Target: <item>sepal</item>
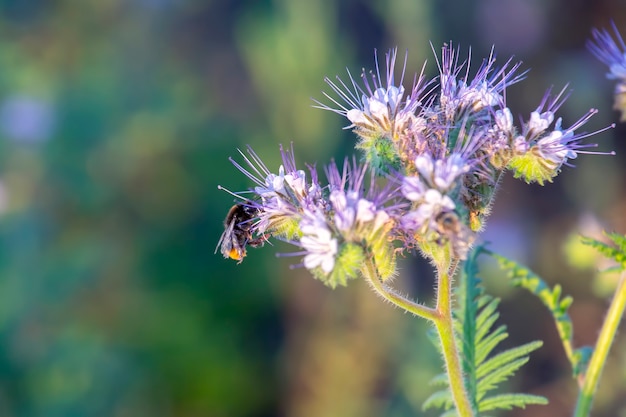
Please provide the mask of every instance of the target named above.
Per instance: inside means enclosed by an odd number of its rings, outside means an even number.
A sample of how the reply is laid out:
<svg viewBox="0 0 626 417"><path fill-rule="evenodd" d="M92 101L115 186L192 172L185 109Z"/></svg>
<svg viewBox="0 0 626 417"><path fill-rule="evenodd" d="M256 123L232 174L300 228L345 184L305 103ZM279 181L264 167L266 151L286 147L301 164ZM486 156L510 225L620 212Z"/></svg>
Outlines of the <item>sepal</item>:
<svg viewBox="0 0 626 417"><path fill-rule="evenodd" d="M559 164L545 158L540 153L536 147L523 154L514 156L509 162L508 169L512 170L515 178L521 178L528 184L535 182L543 186L545 182L552 182L553 178L559 173Z"/></svg>
<svg viewBox="0 0 626 417"><path fill-rule="evenodd" d="M343 243L340 247L333 270L327 274L323 272L321 268L316 268L311 271L316 278L320 280L329 287L335 289L338 285L347 287L347 282L351 279L357 278L365 259L364 251L362 247L356 244L350 243Z"/></svg>

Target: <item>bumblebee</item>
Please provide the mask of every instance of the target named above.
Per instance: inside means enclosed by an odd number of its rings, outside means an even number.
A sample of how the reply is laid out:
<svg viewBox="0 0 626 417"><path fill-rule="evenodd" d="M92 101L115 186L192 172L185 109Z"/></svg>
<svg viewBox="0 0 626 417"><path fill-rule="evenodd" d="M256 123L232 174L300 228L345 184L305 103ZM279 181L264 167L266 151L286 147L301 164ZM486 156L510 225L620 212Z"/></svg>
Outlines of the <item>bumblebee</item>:
<svg viewBox="0 0 626 417"><path fill-rule="evenodd" d="M216 254L219 247L223 257L237 260L240 264L246 255L246 246L259 247L263 245L266 239L265 236L253 239L252 228L253 219L258 216L260 210L249 203L240 203L233 205L230 209L224 221L224 225L225 229L218 242L215 252Z"/></svg>
<svg viewBox="0 0 626 417"><path fill-rule="evenodd" d="M460 259L466 259L469 250L475 238L474 234L469 227L462 223L457 214L453 212L446 211L438 214L435 220L437 225L437 229L441 236L439 244L445 244L447 240L450 242L453 253L454 256Z"/></svg>

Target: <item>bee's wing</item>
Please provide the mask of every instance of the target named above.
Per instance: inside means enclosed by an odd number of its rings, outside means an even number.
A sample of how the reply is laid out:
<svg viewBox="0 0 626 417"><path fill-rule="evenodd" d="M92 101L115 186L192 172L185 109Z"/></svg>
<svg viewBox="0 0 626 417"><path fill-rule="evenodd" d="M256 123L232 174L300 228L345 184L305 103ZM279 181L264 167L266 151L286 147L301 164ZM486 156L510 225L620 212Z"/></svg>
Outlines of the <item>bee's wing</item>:
<svg viewBox="0 0 626 417"><path fill-rule="evenodd" d="M230 237L232 234L235 224L235 219L232 219L222 234L219 240L215 249L214 253L215 255L220 247L222 254L228 253L231 248ZM226 249L225 246L229 246Z"/></svg>

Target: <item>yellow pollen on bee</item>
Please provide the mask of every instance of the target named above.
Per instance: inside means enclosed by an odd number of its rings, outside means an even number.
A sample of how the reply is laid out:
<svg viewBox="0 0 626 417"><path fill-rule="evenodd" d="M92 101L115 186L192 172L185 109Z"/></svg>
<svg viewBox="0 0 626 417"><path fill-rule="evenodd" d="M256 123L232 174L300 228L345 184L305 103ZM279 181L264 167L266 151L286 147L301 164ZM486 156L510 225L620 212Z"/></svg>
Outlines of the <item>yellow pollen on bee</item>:
<svg viewBox="0 0 626 417"><path fill-rule="evenodd" d="M239 261L243 259L245 256L246 255L245 250L240 250L236 248L232 248L229 253L229 256L231 259Z"/></svg>

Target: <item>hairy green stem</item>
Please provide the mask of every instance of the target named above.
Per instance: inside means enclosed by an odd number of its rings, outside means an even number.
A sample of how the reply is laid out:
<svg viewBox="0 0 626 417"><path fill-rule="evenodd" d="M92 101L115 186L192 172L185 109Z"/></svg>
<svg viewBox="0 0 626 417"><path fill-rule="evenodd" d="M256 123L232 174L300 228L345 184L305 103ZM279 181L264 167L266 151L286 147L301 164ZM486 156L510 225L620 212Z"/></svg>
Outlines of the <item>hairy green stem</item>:
<svg viewBox="0 0 626 417"><path fill-rule="evenodd" d="M377 293L390 302L406 311L429 320L434 323L439 335L450 387L458 415L462 417L473 417L477 415L469 398L465 386L464 377L454 331L454 326L452 312L452 302L451 273L456 267L456 262L452 268L442 265L438 265L438 285L437 308L433 309L419 304L408 299L387 286L381 280L372 259L367 259L363 272L370 284Z"/></svg>
<svg viewBox="0 0 626 417"><path fill-rule="evenodd" d="M462 366L454 332L454 325L452 313L452 293L451 276L448 268L441 268L441 264L438 269L437 308L438 317L435 321L435 325L437 329L441 343L449 384L455 404L458 415L462 417L468 417L477 415L472 403L469 398L468 393L465 387L465 379L463 373Z"/></svg>
<svg viewBox="0 0 626 417"><path fill-rule="evenodd" d="M415 314L417 316L433 321L437 320L437 312L433 309L422 305L408 299L387 286L381 280L378 274L375 266L372 260L368 258L364 270L366 277L374 290L385 299L408 312Z"/></svg>
<svg viewBox="0 0 626 417"><path fill-rule="evenodd" d="M573 367L577 360L575 357L575 351L573 346L571 337L566 337L563 332L559 326L558 322L556 323L559 336L560 340L561 340L564 351L569 362Z"/></svg>
<svg viewBox="0 0 626 417"><path fill-rule="evenodd" d="M602 327L593 353L590 359L579 395L574 415L576 417L586 417L589 415L599 380L611 346L626 305L626 272L623 272L615 294L608 311Z"/></svg>

